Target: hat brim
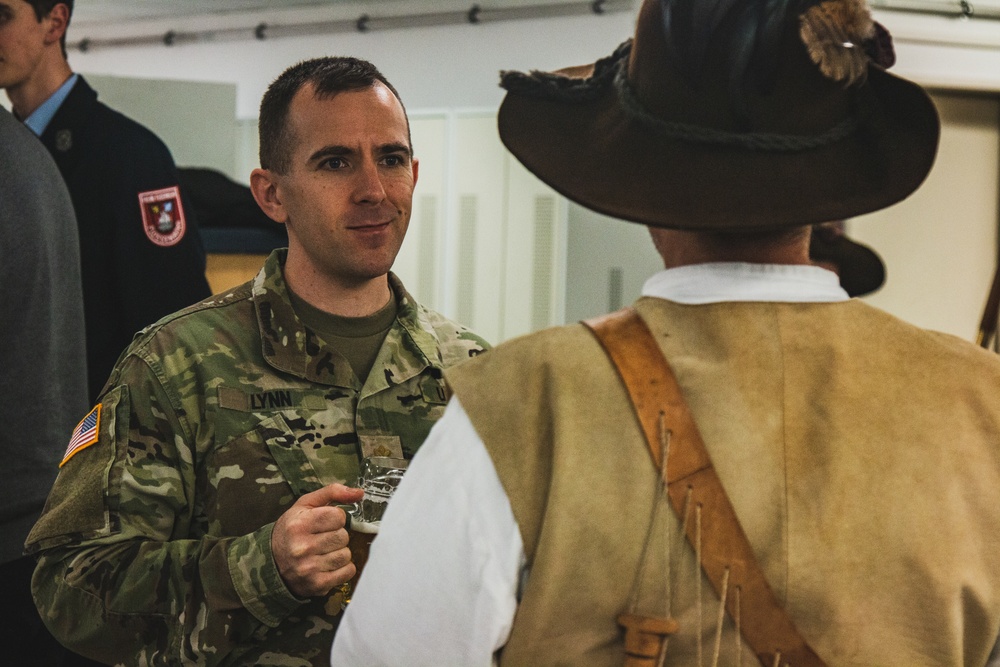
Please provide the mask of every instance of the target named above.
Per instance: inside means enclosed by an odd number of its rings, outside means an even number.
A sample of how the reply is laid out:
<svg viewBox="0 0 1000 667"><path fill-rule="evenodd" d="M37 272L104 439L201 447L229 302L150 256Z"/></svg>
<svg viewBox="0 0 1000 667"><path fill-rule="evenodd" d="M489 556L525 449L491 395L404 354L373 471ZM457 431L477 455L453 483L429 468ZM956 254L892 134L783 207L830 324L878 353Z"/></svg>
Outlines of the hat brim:
<svg viewBox="0 0 1000 667"><path fill-rule="evenodd" d="M865 84L866 108L855 131L839 141L799 152L764 152L732 146L702 144L653 133L623 108L615 86L608 86L598 97L584 101L553 100L509 91L499 109L498 124L502 142L529 170L562 195L600 213L648 225L681 229L732 231L754 229L774 229L852 217L885 208L907 197L922 183L934 162L941 127L931 99L919 86L872 66Z"/></svg>
<svg viewBox="0 0 1000 667"><path fill-rule="evenodd" d="M881 288L885 281L886 275L885 265L877 253L867 246L856 242L842 235L832 238L813 233L810 242L810 259L833 263L837 268L841 286L851 297L864 296Z"/></svg>

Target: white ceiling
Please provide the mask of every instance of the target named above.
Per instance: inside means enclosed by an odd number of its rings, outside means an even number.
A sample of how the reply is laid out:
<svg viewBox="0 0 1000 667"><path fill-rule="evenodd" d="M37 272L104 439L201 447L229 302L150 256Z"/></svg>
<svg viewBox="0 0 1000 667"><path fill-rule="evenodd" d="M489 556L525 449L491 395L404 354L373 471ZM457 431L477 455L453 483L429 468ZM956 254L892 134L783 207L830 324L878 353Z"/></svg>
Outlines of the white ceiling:
<svg viewBox="0 0 1000 667"><path fill-rule="evenodd" d="M219 14L268 9L284 9L339 4L346 4L347 0L75 0L73 23L101 23L211 14Z"/></svg>
<svg viewBox="0 0 1000 667"><path fill-rule="evenodd" d="M469 9L475 4L481 5L484 9L542 4L559 4L568 0L191 0L76 0L72 24L104 27L111 23L145 22L166 19L189 19L196 16L217 16L229 14L255 14L281 12L311 12L322 11L327 16L359 16L364 13L374 15L393 15Z"/></svg>
<svg viewBox="0 0 1000 667"><path fill-rule="evenodd" d="M614 13L636 10L641 0L76 0L73 19L68 32L67 48L84 51L108 47L147 46L162 43L172 45L252 39L268 39L347 31L384 30L481 22L536 19L596 13Z"/></svg>

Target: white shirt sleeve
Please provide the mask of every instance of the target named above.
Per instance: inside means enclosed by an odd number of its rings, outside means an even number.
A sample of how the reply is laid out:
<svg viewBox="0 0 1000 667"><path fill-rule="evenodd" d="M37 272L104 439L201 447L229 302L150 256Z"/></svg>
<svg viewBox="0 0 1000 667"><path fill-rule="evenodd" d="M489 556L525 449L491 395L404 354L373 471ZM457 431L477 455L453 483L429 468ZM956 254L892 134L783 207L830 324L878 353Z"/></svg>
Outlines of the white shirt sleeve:
<svg viewBox="0 0 1000 667"><path fill-rule="evenodd" d="M460 665L490 667L496 651L507 642L517 605L517 589L525 558L520 534L507 497L483 443L455 397L411 463L387 509L357 589L337 631L331 654L333 667L420 666Z"/></svg>

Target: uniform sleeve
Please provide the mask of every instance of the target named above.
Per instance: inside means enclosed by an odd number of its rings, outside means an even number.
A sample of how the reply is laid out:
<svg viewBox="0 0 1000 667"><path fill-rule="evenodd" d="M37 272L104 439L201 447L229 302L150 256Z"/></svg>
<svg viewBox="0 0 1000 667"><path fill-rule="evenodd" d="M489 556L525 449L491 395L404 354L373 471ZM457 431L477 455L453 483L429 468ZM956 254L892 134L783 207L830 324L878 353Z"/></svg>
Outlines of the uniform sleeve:
<svg viewBox="0 0 1000 667"><path fill-rule="evenodd" d="M112 198L114 224L116 287L127 340L135 332L165 316L208 297L210 292L205 273L205 255L195 214L179 185L178 174L169 150L159 139L142 127L113 137L118 144ZM172 189L180 196L176 201L169 200ZM159 222L159 215L164 213L163 221ZM142 195L146 203L139 202Z"/></svg>
<svg viewBox="0 0 1000 667"><path fill-rule="evenodd" d="M33 595L46 625L63 644L84 655L104 662L147 665L216 664L277 623L301 603L284 586L270 553L271 522L249 535L227 538L208 537L195 519L203 492L195 472L197 459L184 413L146 362L129 355L116 372L116 381L100 402L93 444L83 431L76 451L64 463L42 515L29 536L27 549L40 555L32 585Z"/></svg>
<svg viewBox="0 0 1000 667"><path fill-rule="evenodd" d="M517 605L516 595L525 559L520 534L509 503L486 449L457 400L453 399L413 460L387 510L360 582L336 634L331 657L332 665L363 665L371 667L462 665L469 667L489 667L497 650L507 642Z"/></svg>

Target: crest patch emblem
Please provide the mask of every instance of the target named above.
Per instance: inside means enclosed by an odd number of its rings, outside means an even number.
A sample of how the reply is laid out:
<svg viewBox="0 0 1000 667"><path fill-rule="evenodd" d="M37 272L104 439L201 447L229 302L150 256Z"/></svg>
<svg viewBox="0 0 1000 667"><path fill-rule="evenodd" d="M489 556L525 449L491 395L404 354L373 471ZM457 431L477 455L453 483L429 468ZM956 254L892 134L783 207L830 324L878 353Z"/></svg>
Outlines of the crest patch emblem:
<svg viewBox="0 0 1000 667"><path fill-rule="evenodd" d="M147 236L154 244L165 247L176 245L183 238L186 228L186 222L178 186L174 186L157 190L139 193L139 200L144 230Z"/></svg>

